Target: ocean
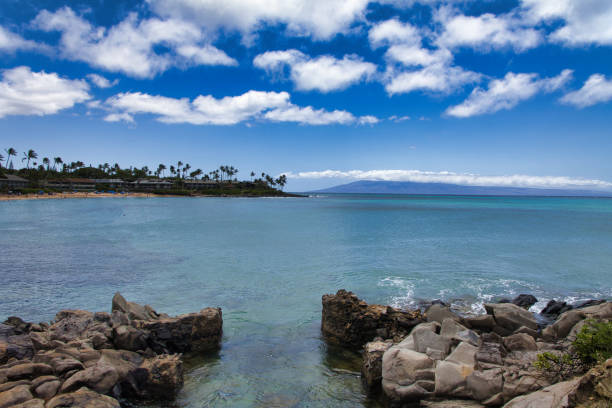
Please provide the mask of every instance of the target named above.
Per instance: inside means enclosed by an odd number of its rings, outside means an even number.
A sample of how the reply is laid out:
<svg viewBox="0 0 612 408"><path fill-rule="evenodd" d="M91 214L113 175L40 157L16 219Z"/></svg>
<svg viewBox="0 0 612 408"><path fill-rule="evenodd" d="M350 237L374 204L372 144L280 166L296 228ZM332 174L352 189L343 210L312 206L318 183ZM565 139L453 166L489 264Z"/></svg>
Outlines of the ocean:
<svg viewBox="0 0 612 408"><path fill-rule="evenodd" d="M529 292L540 300L532 309L538 312L551 298L573 302L594 298L612 298L612 199L596 198L424 196L328 194L306 198L115 198L15 201L0 202L0 320L15 314L29 321L49 321L59 309L77 308L109 312L112 295L119 290L128 300L152 305L157 311L176 314L194 311L211 305L223 308L224 336L220 352L189 360L185 386L175 404L179 407L244 407L261 406L332 407L377 406L363 395L358 374L359 360L356 354L327 346L320 336L321 296L345 288L370 303L390 304L397 307L416 307L426 300L443 299L465 313L482 313L482 303Z"/></svg>

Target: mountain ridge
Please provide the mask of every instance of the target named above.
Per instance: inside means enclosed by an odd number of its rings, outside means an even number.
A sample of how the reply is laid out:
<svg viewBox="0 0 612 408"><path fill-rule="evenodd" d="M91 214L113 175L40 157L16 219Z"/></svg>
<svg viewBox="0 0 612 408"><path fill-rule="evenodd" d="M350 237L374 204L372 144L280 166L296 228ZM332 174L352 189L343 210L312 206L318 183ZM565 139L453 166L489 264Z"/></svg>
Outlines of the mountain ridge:
<svg viewBox="0 0 612 408"><path fill-rule="evenodd" d="M387 194L440 195L488 195L511 196L549 196L602 197L612 197L612 191L605 191L570 189L537 188L527 187L483 186L470 186L446 183L425 183L402 181L382 181L361 180L353 182L335 186L310 192L315 193L342 193L365 194Z"/></svg>

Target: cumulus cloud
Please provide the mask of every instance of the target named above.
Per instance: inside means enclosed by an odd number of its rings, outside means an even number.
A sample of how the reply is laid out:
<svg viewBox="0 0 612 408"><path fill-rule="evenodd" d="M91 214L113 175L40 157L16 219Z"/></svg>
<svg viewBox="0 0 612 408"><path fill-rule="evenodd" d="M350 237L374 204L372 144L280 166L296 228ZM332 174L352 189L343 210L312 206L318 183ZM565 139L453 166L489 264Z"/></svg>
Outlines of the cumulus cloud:
<svg viewBox="0 0 612 408"><path fill-rule="evenodd" d="M2 74L2 81L0 81L0 118L11 115L35 115L40 116L57 113L61 110L73 107L77 103L83 102L91 98L89 94L89 86L86 81L65 79L60 77L56 73L32 72L30 68L25 66L21 66L12 69L4 70Z"/></svg>
<svg viewBox="0 0 612 408"><path fill-rule="evenodd" d="M392 19L375 24L369 31L369 38L370 44L374 49L383 46L388 47L384 55L388 65L386 72L382 77L386 92L391 95L416 91L426 91L440 93L450 93L466 84L478 81L482 75L452 65L453 55L447 48L443 47L432 49L423 47L421 34L418 29L408 23L403 23L396 19Z"/></svg>
<svg viewBox="0 0 612 408"><path fill-rule="evenodd" d="M18 50L45 49L46 51L47 47L43 45L30 40L27 40L17 34L12 32L4 27L0 26L0 52L14 52Z"/></svg>
<svg viewBox="0 0 612 408"><path fill-rule="evenodd" d="M607 0L520 0L524 11L524 18L530 20L534 24L540 21L556 24L561 20L562 26L555 29L549 36L552 41L574 46L588 44L612 45L612 2Z"/></svg>
<svg viewBox="0 0 612 408"><path fill-rule="evenodd" d="M518 74L510 72L503 79L495 79L490 82L487 89L475 88L465 101L458 105L450 107L445 111L448 115L462 118L489 113L493 113L503 109L510 109L514 107L522 101L529 99L538 93L543 92L551 92L557 90L565 84L571 79L573 71L565 69L556 77L540 79L537 74L531 73L527 74L523 73Z"/></svg>
<svg viewBox="0 0 612 408"><path fill-rule="evenodd" d="M127 18L118 24L109 28L96 27L78 15L69 7L64 7L52 13L46 10L41 11L34 21L34 26L46 31L61 31L60 48L62 56L69 59L86 62L93 66L115 72L120 72L137 77L152 77L173 66L206 65L237 65L236 61L208 43L200 28L186 22L175 20L162 20L155 18L140 20L135 13L129 14ZM170 51L156 51L156 46L166 46Z"/></svg>
<svg viewBox="0 0 612 408"><path fill-rule="evenodd" d="M573 105L582 108L605 102L612 100L612 80L607 80L602 74L592 74L580 89L566 94L559 100L563 103Z"/></svg>
<svg viewBox="0 0 612 408"><path fill-rule="evenodd" d="M221 3L217 0L147 0L151 7L158 15L190 21L208 29L222 29L239 31L247 36L262 26L281 24L286 26L286 30L289 34L298 35L310 35L319 40L328 39L339 32L347 32L355 21L363 20L369 0L225 0Z"/></svg>
<svg viewBox="0 0 612 408"><path fill-rule="evenodd" d="M424 91L429 91L441 93L449 93L466 84L480 81L481 75L474 72L465 70L460 67L443 64L434 64L418 70L409 71L405 71L397 73L393 72L389 75L389 79L385 86L386 91L391 95L399 93L406 93L419 90Z"/></svg>
<svg viewBox="0 0 612 408"><path fill-rule="evenodd" d="M111 122L123 121L133 122L133 114L151 114L156 116L158 121L165 123L187 123L197 125L231 125L246 121L259 119L274 122L291 122L312 125L343 124L356 124L374 123L376 118L371 116L357 117L346 111L341 110L327 111L323 109L315 109L309 106L305 107L300 107L290 102L290 95L286 92L268 92L251 90L241 95L235 96L228 96L218 99L210 95L201 95L193 100L186 98L175 98L139 93L120 93L108 99L105 103L105 108L111 112L104 119Z"/></svg>
<svg viewBox="0 0 612 408"><path fill-rule="evenodd" d="M352 170L348 171L330 170L292 173L288 172L284 173L289 179L313 179L336 178L362 180L403 181L427 183L445 183L462 185L483 186L523 187L542 188L583 188L606 189L612 188L612 183L595 179L584 179L554 176L538 176L520 175L498 176L486 176L475 174L456 173L447 171L437 172L414 170Z"/></svg>
<svg viewBox="0 0 612 408"><path fill-rule="evenodd" d="M351 85L371 77L376 71L376 65L364 61L355 55L346 55L341 60L328 55L324 55L312 58L294 49L282 51L270 51L256 56L253 61L253 65L274 74L280 74L286 66L289 70L289 76L295 85L296 89L306 91L315 90L326 92L345 89Z"/></svg>
<svg viewBox="0 0 612 408"><path fill-rule="evenodd" d="M468 16L456 13L452 8L442 7L436 12L436 20L442 25L443 30L436 40L439 45L450 48L466 46L483 51L508 47L512 47L515 51L520 52L536 47L541 43L541 33L533 28L525 26L520 17L511 14L507 14L498 16L488 13L477 16Z"/></svg>
<svg viewBox="0 0 612 408"><path fill-rule="evenodd" d="M118 83L118 79L116 79L112 81L110 81L106 78L100 75L96 74L88 74L87 77L93 84L99 88L108 88L113 86L117 84Z"/></svg>

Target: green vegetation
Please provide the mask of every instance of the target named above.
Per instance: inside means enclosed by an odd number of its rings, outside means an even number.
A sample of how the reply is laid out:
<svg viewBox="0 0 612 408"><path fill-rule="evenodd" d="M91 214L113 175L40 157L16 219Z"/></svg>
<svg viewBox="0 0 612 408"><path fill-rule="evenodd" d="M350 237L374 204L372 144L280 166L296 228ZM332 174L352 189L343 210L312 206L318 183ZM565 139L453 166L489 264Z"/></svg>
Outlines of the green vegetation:
<svg viewBox="0 0 612 408"><path fill-rule="evenodd" d="M216 169L206 172L199 168L193 170L189 163L178 162L168 166L160 162L154 171L147 166L139 168L132 166L123 169L119 164L102 163L96 166L88 165L81 161L66 162L60 157L43 157L39 163L39 154L32 149L22 153L21 168L15 169L14 160L18 153L14 148L3 149L7 156L0 155L0 174L11 174L28 179L30 192L46 191L61 184L76 183L75 179L83 179L91 185L88 191L108 191L113 190L146 191L159 194L188 195L210 195L283 196L290 195L282 191L287 181L286 175L281 175L276 178L262 172L260 178L254 178L256 172L250 171L250 181L240 181L236 176L240 171L232 165L223 165ZM166 169L170 173L166 177Z"/></svg>
<svg viewBox="0 0 612 408"><path fill-rule="evenodd" d="M546 352L538 354L534 366L547 377L555 382L567 379L588 369L599 363L602 363L612 357L612 322L598 322L590 319L586 321L584 325L573 342L569 353L558 353Z"/></svg>

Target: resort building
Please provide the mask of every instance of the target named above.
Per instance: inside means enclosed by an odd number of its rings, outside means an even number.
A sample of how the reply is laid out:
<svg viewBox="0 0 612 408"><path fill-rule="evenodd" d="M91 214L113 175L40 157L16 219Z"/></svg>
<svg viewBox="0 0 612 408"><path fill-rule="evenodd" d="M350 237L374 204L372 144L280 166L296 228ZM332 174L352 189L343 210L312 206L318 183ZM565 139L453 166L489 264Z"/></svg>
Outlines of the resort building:
<svg viewBox="0 0 612 408"><path fill-rule="evenodd" d="M29 183L27 179L14 175L0 175L0 188L24 188L28 187Z"/></svg>

